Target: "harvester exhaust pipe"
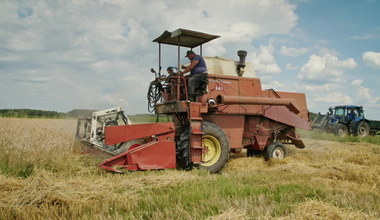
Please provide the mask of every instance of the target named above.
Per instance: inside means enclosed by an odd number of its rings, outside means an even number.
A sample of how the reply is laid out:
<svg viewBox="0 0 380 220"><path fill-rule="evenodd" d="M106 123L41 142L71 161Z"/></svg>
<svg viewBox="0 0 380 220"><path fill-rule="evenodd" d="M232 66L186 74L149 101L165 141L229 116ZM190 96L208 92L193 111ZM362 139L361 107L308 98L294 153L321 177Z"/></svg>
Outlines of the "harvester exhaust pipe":
<svg viewBox="0 0 380 220"><path fill-rule="evenodd" d="M217 97L217 104L234 105L234 104L243 105L270 105L285 106L291 111L297 114L300 112L292 103L296 101L292 99L275 98L257 97L253 97L233 96L224 96L220 95L218 96Z"/></svg>
<svg viewBox="0 0 380 220"><path fill-rule="evenodd" d="M246 66L245 63L245 59L247 55L247 51L242 50L238 50L240 51L237 51L237 55L239 56L239 61L237 65L237 70L238 76L242 76L244 72L244 67Z"/></svg>

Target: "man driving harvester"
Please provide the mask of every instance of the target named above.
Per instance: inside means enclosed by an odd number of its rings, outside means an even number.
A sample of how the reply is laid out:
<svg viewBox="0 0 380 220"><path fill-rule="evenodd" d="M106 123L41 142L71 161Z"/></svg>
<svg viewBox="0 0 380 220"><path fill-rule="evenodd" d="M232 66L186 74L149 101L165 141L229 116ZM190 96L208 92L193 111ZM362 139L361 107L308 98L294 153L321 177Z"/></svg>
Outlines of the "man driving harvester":
<svg viewBox="0 0 380 220"><path fill-rule="evenodd" d="M190 72L190 76L188 80L188 84L189 100L191 101L195 101L195 92L197 89L201 89L200 87L207 84L207 78L208 76L207 69L205 61L202 57L202 56L195 54L192 50L187 51L185 58L186 57L191 61L190 65L186 67L182 66L183 70L184 69L183 73L185 73Z"/></svg>

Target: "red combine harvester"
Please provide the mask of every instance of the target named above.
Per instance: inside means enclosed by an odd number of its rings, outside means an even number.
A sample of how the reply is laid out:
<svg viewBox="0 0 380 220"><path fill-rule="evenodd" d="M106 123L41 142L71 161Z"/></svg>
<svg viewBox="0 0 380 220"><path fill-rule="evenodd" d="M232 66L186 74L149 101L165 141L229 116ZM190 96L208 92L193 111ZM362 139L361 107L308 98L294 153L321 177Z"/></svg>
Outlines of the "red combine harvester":
<svg viewBox="0 0 380 220"><path fill-rule="evenodd" d="M194 49L198 46L201 56L203 44L220 36L182 29L171 32L166 31L152 42L159 42L159 66L161 71L161 44L175 45L178 49L178 66L170 68L175 73L166 76L151 70L156 75L156 79L149 85L148 100L149 110L156 113L171 116L172 122L131 125L128 119L123 113L122 109L118 108L95 112L92 119L78 120L77 137L94 147L115 156L103 162L99 166L110 171L119 172L123 169L132 171L174 168L189 169L195 167L207 170L212 173L220 171L228 161L230 153L240 152L243 148L247 148L247 156L251 156L259 152L264 152L265 159L276 158L285 158L287 150L284 144L293 144L300 149L306 147L296 134L295 128L310 129L309 113L307 107L305 95L301 93L275 91L271 89L262 91L260 79L256 78L251 63L245 63L246 51L237 51L240 58L239 62L217 57L205 57L208 70L208 81L197 92L196 100L192 101L188 100L187 78L180 70L180 53L182 47Z"/></svg>

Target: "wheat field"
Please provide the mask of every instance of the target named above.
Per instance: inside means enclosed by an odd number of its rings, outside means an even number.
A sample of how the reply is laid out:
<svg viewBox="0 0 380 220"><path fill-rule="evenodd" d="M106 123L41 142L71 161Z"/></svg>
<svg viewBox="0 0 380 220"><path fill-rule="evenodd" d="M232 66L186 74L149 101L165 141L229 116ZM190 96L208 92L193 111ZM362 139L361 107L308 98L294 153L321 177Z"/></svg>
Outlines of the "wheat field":
<svg viewBox="0 0 380 220"><path fill-rule="evenodd" d="M26 119L0 118L0 219L227 219L353 219L380 219L380 146L363 142L347 142L343 143L305 138L306 148L302 150L289 146L289 155L286 159L266 161L261 157L246 158L243 153L233 155L224 170L219 174L211 175L201 170L185 171L173 170L134 172L119 174L108 173L95 166L105 158L82 154L83 146L74 140L76 121L65 119Z"/></svg>

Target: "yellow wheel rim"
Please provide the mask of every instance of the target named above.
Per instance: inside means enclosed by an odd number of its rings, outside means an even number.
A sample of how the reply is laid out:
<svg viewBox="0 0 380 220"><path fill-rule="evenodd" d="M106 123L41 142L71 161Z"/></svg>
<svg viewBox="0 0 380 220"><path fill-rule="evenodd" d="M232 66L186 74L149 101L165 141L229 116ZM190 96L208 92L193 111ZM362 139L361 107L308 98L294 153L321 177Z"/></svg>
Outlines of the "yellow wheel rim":
<svg viewBox="0 0 380 220"><path fill-rule="evenodd" d="M206 148L205 154L204 152L202 156L202 162L203 160L202 166L211 166L215 164L217 162L221 155L221 145L217 138L213 137L215 136L208 135L204 135L202 139L202 146Z"/></svg>

